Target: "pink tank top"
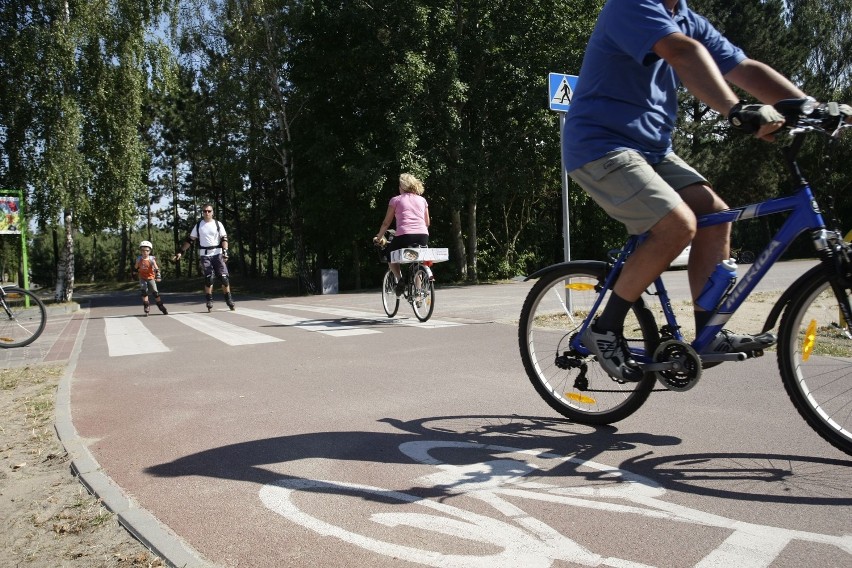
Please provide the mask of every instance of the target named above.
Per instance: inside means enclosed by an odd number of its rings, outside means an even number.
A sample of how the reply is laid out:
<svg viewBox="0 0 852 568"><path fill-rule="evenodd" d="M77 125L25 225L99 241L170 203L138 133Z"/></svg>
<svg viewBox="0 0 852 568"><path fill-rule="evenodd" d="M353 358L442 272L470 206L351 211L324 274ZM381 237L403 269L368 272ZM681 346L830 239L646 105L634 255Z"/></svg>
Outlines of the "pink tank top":
<svg viewBox="0 0 852 568"><path fill-rule="evenodd" d="M389 205L395 209L396 235L415 234L428 234L428 228L425 221L425 216L428 205L426 199L413 193L404 193L391 198Z"/></svg>

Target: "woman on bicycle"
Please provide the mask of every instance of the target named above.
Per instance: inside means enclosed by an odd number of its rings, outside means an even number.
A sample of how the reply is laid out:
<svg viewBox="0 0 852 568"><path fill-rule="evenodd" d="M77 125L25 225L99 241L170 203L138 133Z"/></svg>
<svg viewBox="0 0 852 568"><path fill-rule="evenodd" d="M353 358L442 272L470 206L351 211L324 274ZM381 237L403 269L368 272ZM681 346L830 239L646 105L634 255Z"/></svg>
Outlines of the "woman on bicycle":
<svg viewBox="0 0 852 568"><path fill-rule="evenodd" d="M391 252L409 246L428 246L428 229L430 222L427 200L421 196L425 190L422 182L414 176L408 173L402 173L399 178L399 194L390 199L386 215L378 232L372 241L379 242L394 220L396 224L396 233L387 251L389 259ZM389 266L396 280L395 289L397 296L401 294L404 286L401 275L400 264L389 262Z"/></svg>

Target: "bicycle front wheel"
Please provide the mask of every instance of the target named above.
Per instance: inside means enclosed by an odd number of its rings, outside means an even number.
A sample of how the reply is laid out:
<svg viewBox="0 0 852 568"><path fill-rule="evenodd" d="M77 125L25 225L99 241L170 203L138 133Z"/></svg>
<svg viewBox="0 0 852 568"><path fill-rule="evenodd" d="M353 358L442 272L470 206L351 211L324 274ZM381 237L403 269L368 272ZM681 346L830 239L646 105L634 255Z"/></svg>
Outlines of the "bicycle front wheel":
<svg viewBox="0 0 852 568"><path fill-rule="evenodd" d="M46 323L46 309L41 300L28 290L15 287L6 287L4 296L0 300L0 342L0 348L10 348L26 346L36 340L44 330Z"/></svg>
<svg viewBox="0 0 852 568"><path fill-rule="evenodd" d="M421 266L414 272L413 279L413 288L412 307L416 316L419 321L424 322L428 320L431 316L434 308L434 282L430 279L426 270Z"/></svg>
<svg viewBox="0 0 852 568"><path fill-rule="evenodd" d="M554 410L574 421L587 424L608 424L624 419L640 408L652 391L656 380L654 373L646 373L640 382L619 383L610 378L591 355L583 356L573 350L568 343L579 331L584 321L596 317L591 312L605 278L606 270L604 263L569 263L540 278L530 291L523 305L519 327L519 343L522 361L529 379L538 393ZM624 334L631 348L643 348L651 354L659 341L656 323L640 298L629 313L624 325ZM604 307L609 296L608 292L600 307Z"/></svg>
<svg viewBox="0 0 852 568"><path fill-rule="evenodd" d="M746 250L739 252L737 262L743 264L753 264L755 259L755 254L751 251Z"/></svg>
<svg viewBox="0 0 852 568"><path fill-rule="evenodd" d="M391 270L388 270L384 277L382 287L382 301L384 309L388 317L392 317L397 313L399 305L399 299L395 292L395 278Z"/></svg>
<svg viewBox="0 0 852 568"><path fill-rule="evenodd" d="M844 320L834 291L825 273L816 273L814 277L803 284L785 311L779 330L777 357L782 379L787 393L800 414L816 432L835 447L852 455L852 353L852 326ZM850 295L846 289L843 294Z"/></svg>

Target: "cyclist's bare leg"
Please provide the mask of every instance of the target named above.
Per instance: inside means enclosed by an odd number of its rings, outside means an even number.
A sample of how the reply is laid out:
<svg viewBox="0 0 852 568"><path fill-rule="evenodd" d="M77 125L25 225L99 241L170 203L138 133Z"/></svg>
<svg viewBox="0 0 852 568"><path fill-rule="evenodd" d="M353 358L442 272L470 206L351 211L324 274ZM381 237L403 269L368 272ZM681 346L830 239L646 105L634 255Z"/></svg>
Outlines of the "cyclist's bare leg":
<svg viewBox="0 0 852 568"><path fill-rule="evenodd" d="M688 276L693 300L697 298L715 267L719 262L729 257L731 224L727 223L698 229L693 239L689 255ZM704 184L695 184L682 189L679 193L694 212L698 216L724 210L728 208L727 204L708 186ZM697 311L702 309L696 306Z"/></svg>
<svg viewBox="0 0 852 568"><path fill-rule="evenodd" d="M401 267L400 263L389 263L389 267L398 282L401 278Z"/></svg>
<svg viewBox="0 0 852 568"><path fill-rule="evenodd" d="M696 231L696 218L690 207L685 203L681 203L652 227L647 238L627 260L613 290L619 297L631 302L636 301L641 295L693 238Z"/></svg>
<svg viewBox="0 0 852 568"><path fill-rule="evenodd" d="M730 223L703 228L697 231L692 243L688 268L688 274L693 301L697 298L711 273L719 262L730 256ZM697 216L727 209L727 205L709 186L702 184L694 184L680 191L681 196ZM709 348L714 351L732 351L749 350L766 347L774 343L775 339L771 333L754 336L723 331L716 336ZM694 304L696 331L707 323L710 315L698 306Z"/></svg>

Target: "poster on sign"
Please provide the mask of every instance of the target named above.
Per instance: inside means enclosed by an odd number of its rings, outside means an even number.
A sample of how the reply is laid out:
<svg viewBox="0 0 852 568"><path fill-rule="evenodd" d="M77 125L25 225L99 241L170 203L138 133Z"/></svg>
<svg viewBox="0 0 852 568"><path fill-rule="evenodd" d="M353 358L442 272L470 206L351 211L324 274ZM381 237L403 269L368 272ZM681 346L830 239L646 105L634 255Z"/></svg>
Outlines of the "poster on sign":
<svg viewBox="0 0 852 568"><path fill-rule="evenodd" d="M0 196L0 234L21 234L21 221L20 198L13 196Z"/></svg>

